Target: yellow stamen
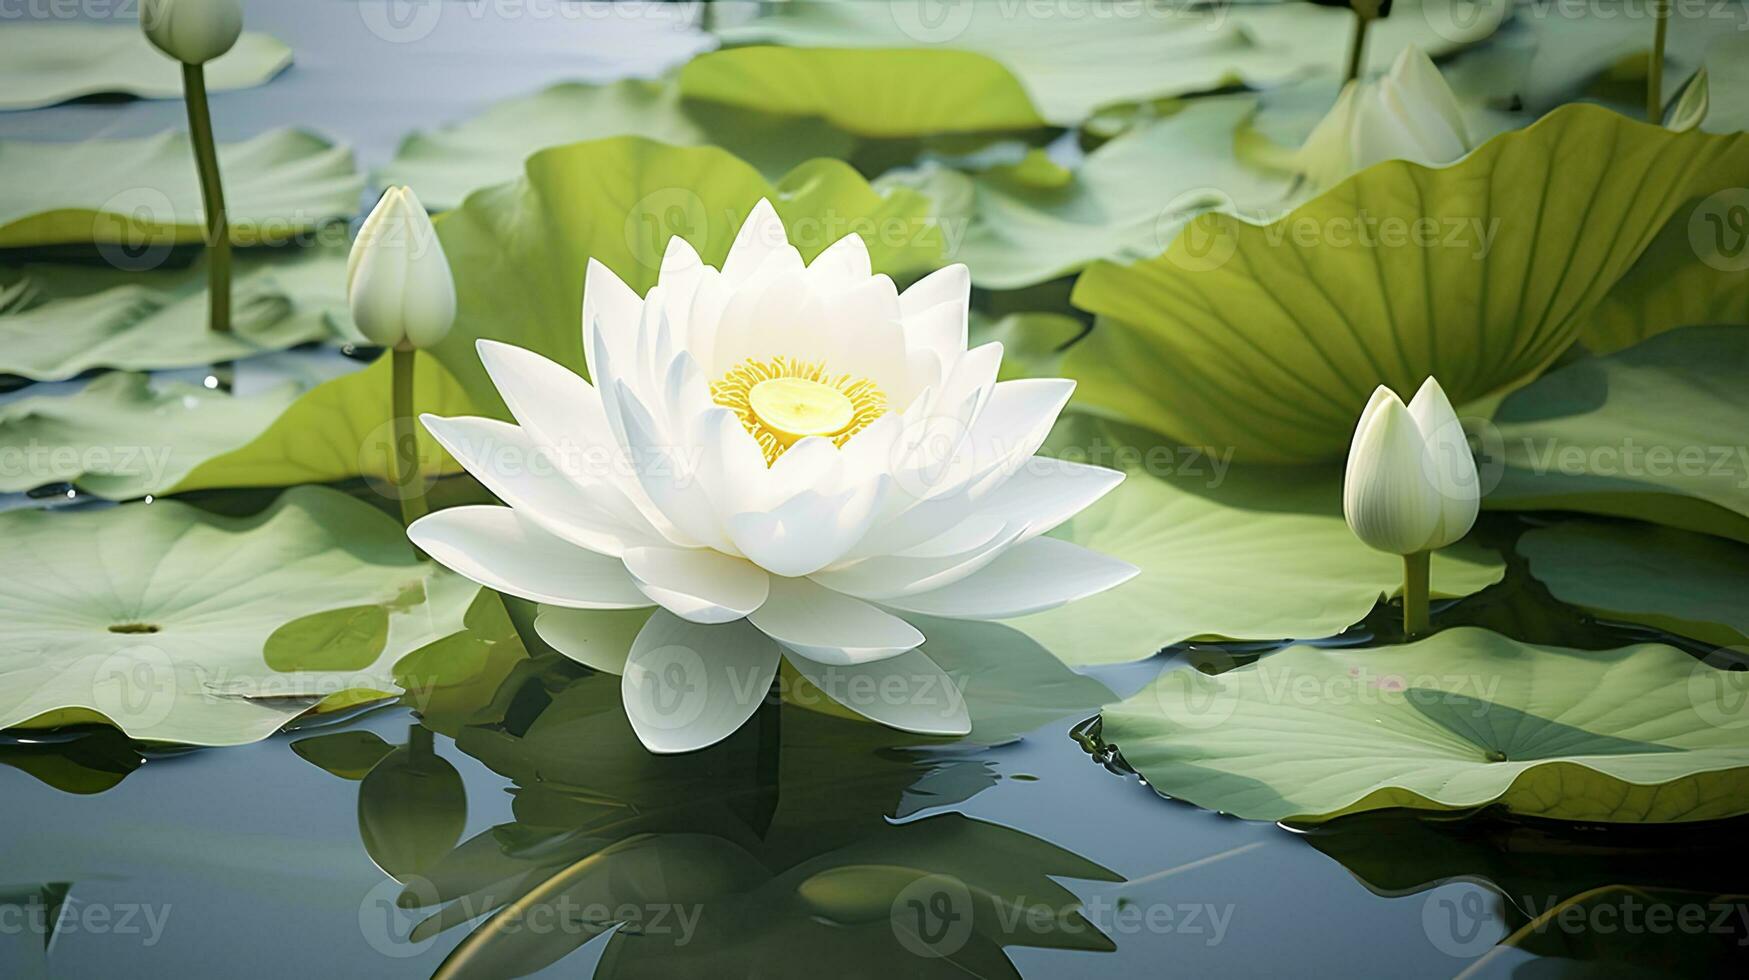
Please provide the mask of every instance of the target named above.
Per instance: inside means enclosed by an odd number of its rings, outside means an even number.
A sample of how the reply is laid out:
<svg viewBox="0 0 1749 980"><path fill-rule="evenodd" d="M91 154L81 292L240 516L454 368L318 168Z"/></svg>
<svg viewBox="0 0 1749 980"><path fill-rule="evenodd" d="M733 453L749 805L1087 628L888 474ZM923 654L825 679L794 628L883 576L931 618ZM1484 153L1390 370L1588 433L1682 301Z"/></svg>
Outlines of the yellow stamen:
<svg viewBox="0 0 1749 980"><path fill-rule="evenodd" d="M822 364L779 356L767 360L749 359L734 367L710 387L714 402L733 411L759 444L769 466L799 439L808 436L828 437L839 447L886 412L886 394L872 381L847 375L829 375Z"/></svg>

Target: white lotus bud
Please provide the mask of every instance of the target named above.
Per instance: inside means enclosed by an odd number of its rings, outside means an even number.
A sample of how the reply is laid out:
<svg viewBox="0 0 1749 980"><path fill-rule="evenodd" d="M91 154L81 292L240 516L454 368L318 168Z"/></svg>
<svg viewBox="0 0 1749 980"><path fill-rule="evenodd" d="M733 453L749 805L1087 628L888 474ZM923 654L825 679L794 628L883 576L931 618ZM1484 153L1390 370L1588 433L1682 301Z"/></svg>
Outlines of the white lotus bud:
<svg viewBox="0 0 1749 980"><path fill-rule="evenodd" d="M1360 417L1349 453L1344 484L1344 513L1351 530L1366 544L1378 550L1405 555L1441 548L1462 538L1476 520L1481 492L1476 467L1457 417L1438 382L1430 377L1407 407L1389 387L1378 386Z"/></svg>
<svg viewBox="0 0 1749 980"><path fill-rule="evenodd" d="M1388 72L1378 80L1347 83L1334 107L1314 129L1294 159L1298 167L1318 187L1330 187L1355 172L1387 160L1400 159L1431 166L1451 163L1472 149L1458 101L1438 69L1421 49L1410 45L1397 58Z"/></svg>
<svg viewBox="0 0 1749 980"><path fill-rule="evenodd" d="M189 65L199 65L223 55L233 47L242 32L243 14L238 0L143 0L140 9L140 25L151 43L172 58Z"/></svg>
<svg viewBox="0 0 1749 980"><path fill-rule="evenodd" d="M448 261L429 217L409 187L389 187L365 221L350 253L347 272L347 292L352 316L360 331L372 342L389 348L407 344L416 348L430 348L443 340L453 324L456 313L455 288Z"/></svg>

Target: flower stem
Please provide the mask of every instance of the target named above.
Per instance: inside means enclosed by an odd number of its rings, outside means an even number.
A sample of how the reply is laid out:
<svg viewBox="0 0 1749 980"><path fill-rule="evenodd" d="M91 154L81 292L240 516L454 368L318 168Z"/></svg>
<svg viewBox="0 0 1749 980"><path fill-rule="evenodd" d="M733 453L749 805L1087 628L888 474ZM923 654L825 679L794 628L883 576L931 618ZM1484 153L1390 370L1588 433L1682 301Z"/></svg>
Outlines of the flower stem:
<svg viewBox="0 0 1749 980"><path fill-rule="evenodd" d="M1355 23L1350 46L1345 78L1345 82L1355 82L1361 75L1364 63L1365 41L1371 18L1358 11L1354 11Z"/></svg>
<svg viewBox="0 0 1749 980"><path fill-rule="evenodd" d="M1669 0L1654 0L1653 9L1655 28L1653 46L1648 67L1647 88L1647 117L1649 122L1656 124L1661 123L1663 112L1662 81L1665 56L1667 32L1670 10Z"/></svg>
<svg viewBox="0 0 1749 980"><path fill-rule="evenodd" d="M404 344L391 349L392 418L394 442L392 456L393 465L392 480L399 502L403 523L408 526L427 513L413 414L415 349ZM422 561L426 556L415 547L416 556Z"/></svg>
<svg viewBox="0 0 1749 980"><path fill-rule="evenodd" d="M1405 635L1410 638L1426 634L1430 629L1429 604L1430 552L1424 551L1404 556L1404 582L1403 593L1404 627Z"/></svg>
<svg viewBox="0 0 1749 980"><path fill-rule="evenodd" d="M183 64L182 68L187 112L200 181L206 220L206 242L209 267L209 329L226 334L231 331L231 244L219 167L202 65Z"/></svg>

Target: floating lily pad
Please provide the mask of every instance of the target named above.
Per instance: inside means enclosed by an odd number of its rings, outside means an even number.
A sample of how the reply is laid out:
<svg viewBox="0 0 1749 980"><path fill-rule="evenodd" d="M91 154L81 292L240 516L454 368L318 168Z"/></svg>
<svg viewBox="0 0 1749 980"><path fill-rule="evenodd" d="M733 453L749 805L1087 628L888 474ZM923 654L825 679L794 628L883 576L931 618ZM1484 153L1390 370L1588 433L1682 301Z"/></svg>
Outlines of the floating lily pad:
<svg viewBox="0 0 1749 980"><path fill-rule="evenodd" d="M296 399L296 387L288 384L255 396L241 397L176 381L154 387L146 375L120 372L104 375L74 394L31 396L0 406L0 492L17 492L59 482L71 483L90 493L119 501L167 491L203 461L244 445L268 427Z"/></svg>
<svg viewBox="0 0 1749 980"><path fill-rule="evenodd" d="M683 67L678 79L683 95L781 116L819 118L844 131L867 137L900 138L949 133L978 133L1035 130L1046 125L1018 80L1000 63L979 53L933 48L855 49L760 46L705 53Z"/></svg>
<svg viewBox="0 0 1749 980"><path fill-rule="evenodd" d="M1406 646L1344 651L1298 646L1213 677L1188 669L1168 671L1139 695L1105 711L1102 736L1161 793L1248 819L1322 821L1345 814L1394 807L1452 811L1493 804L1522 815L1589 822L1658 823L1711 820L1749 812L1749 700L1697 699L1707 672L1724 673L1666 645L1644 644L1605 652L1527 645L1485 630L1458 627Z"/></svg>
<svg viewBox="0 0 1749 980"><path fill-rule="evenodd" d="M771 43L822 48L921 48L973 52L989 56L1013 72L1046 120L1073 126L1102 106L1209 91L1233 85L1264 87L1314 73L1340 72L1354 24L1351 12L1299 3L1229 5L1204 9L1180 4L1062 5L988 2L945 5L925 0L899 0L893 3L823 2L777 6L748 23L718 30L729 43ZM1436 56L1490 36L1504 19L1505 4L1468 5L1459 0L1399 0L1392 16L1373 25L1366 53L1368 69L1383 70L1404 46L1413 42ZM929 92L895 71L869 83L881 91Z"/></svg>
<svg viewBox="0 0 1749 980"><path fill-rule="evenodd" d="M1159 258L1127 266L1096 262L1077 281L1073 302L1101 320L1064 361L1083 401L1191 444L1236 447L1240 460L1294 464L1339 458L1348 445L1359 408L1381 382L1406 393L1434 374L1456 404L1482 398L1534 375L1572 345L1588 315L1687 201L1739 183L1749 167L1749 137L1670 132L1588 105L1563 107L1527 129L1500 135L1452 166L1432 169L1397 160L1370 167L1277 221L1261 226L1220 212L1198 216Z"/></svg>
<svg viewBox="0 0 1749 980"><path fill-rule="evenodd" d="M1195 638L1242 640L1314 639L1336 634L1363 620L1380 599L1398 592L1404 575L1401 558L1368 548L1351 533L1342 515L1340 469L1233 465L1219 450L1163 444L1138 431L1073 413L1061 422L1046 449L1063 458L1124 469L1127 479L1102 500L1051 533L1138 566L1142 573L1119 587L1060 609L1009 621L1071 665L1106 664L1146 659L1168 645ZM1505 569L1497 554L1462 544L1434 555L1431 582L1436 594L1462 597L1501 580Z"/></svg>
<svg viewBox="0 0 1749 980"><path fill-rule="evenodd" d="M1015 289L1072 274L1096 259L1135 259L1159 253L1191 215L1212 208L1277 206L1286 200L1290 180L1240 167L1234 152L1234 133L1256 106L1249 96L1199 100L1164 118L1142 122L1092 152L1074 171L1061 171L1062 181L1042 185L1009 166L970 175L938 164L882 176L879 184L916 187L935 200L951 235L952 258L970 266L975 284L990 289Z"/></svg>
<svg viewBox="0 0 1749 980"><path fill-rule="evenodd" d="M291 743L290 748L300 757L324 770L342 778L355 781L361 780L378 763L395 749L373 732L356 730L330 733L303 738Z"/></svg>
<svg viewBox="0 0 1749 980"><path fill-rule="evenodd" d="M501 411L501 401L479 361L474 344L483 337L517 344L579 369L584 365L580 323L584 271L589 257L602 262L641 295L654 284L669 237L678 235L690 242L708 264L720 265L742 220L761 198L770 198L788 227L789 239L807 261L846 234L863 233L874 269L900 278L932 269L941 262L942 238L925 196L905 189L879 195L846 163L822 159L801 165L773 187L749 165L717 147L675 148L633 136L549 148L529 157L524 178L473 194L461 208L441 215L436 225L456 279L459 313L454 330L434 352L483 411Z"/></svg>
<svg viewBox="0 0 1749 980"><path fill-rule="evenodd" d="M215 488L288 486L301 483L329 483L363 476L385 492L390 492L394 471L390 360L386 353L364 370L329 380L303 393L250 441L232 450L204 460L175 485L173 492ZM415 359L414 410L442 415L471 414L474 404L437 360L422 352ZM415 427L420 471L427 479L458 468L421 426Z"/></svg>
<svg viewBox="0 0 1749 980"><path fill-rule="evenodd" d="M1670 220L1635 264L1588 317L1580 341L1593 353L1603 354L1621 350L1664 331L1695 324L1749 324L1749 269L1735 268L1735 263L1715 261L1747 239L1735 238L1729 224L1732 206L1749 208L1749 193L1727 191L1684 208Z"/></svg>
<svg viewBox="0 0 1749 980"><path fill-rule="evenodd" d="M31 109L92 95L123 94L156 99L179 99L184 94L179 64L152 46L137 25L118 26L83 23L35 23L11 20L0 34L0 110ZM262 85L292 63L292 52L285 44L266 34L245 31L230 51L205 65L207 87L212 93Z"/></svg>
<svg viewBox="0 0 1749 980"><path fill-rule="evenodd" d="M1636 518L1749 542L1749 454L1742 437L1749 420L1749 389L1742 381L1749 369L1749 329L1737 326L1695 326L1667 332L1607 357L1582 359L1554 371L1507 398L1496 412L1483 449L1499 455L1499 482L1484 498L1484 507L1514 510L1569 510Z"/></svg>
<svg viewBox="0 0 1749 980"><path fill-rule="evenodd" d="M263 739L320 701L359 691L380 695L397 691L388 669L398 657L460 628L464 611L478 587L414 559L399 523L381 511L336 491L308 487L289 490L264 512L245 518L219 517L174 500L71 513L17 511L0 515L0 548L9 572L0 586L0 613L9 624L0 645L0 727L40 727L94 721L113 724L134 739L204 745L239 744ZM364 670L275 673L262 657L267 638L289 619L365 602L384 604L390 609L390 635L384 655Z"/></svg>
<svg viewBox="0 0 1749 980"><path fill-rule="evenodd" d="M855 143L854 138L821 122L782 117L682 99L677 82L628 79L606 84L566 83L494 105L480 115L448 128L412 134L402 142L393 161L375 175L378 183L411 185L427 208L445 210L459 206L469 191L519 177L526 157L543 148L616 135L635 135L675 145L719 144L774 179L811 157L847 157Z"/></svg>
<svg viewBox="0 0 1749 980"><path fill-rule="evenodd" d="M205 233L198 178L191 145L185 133L169 132L142 138L53 143L0 140L0 163L9 178L0 188L0 248L87 243L113 243L136 249L203 242ZM328 221L354 215L363 183L348 149L306 132L281 128L218 149L232 239L238 245L284 245Z"/></svg>
<svg viewBox="0 0 1749 980"><path fill-rule="evenodd" d="M1653 525L1576 520L1525 532L1518 540L1516 549L1529 560L1530 570L1561 601L1580 606L1605 619L1640 623L1723 647L1749 644L1749 546L1712 537Z"/></svg>
<svg viewBox="0 0 1749 980"><path fill-rule="evenodd" d="M344 251L315 247L292 254L243 252L235 259L232 332L219 334L209 329L205 263L199 262L185 269L132 273L106 267L37 264L28 266L12 284L26 298L42 300L0 313L0 372L42 381L66 380L90 369L158 370L221 363L309 342L347 337L353 333L344 298Z"/></svg>

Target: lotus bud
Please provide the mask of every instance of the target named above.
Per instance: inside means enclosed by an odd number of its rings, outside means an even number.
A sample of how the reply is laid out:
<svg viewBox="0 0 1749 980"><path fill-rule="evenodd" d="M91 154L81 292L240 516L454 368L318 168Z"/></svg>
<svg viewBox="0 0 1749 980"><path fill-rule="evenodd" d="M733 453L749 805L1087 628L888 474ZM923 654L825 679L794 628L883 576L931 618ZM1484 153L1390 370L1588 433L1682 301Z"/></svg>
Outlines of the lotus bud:
<svg viewBox="0 0 1749 980"><path fill-rule="evenodd" d="M429 348L441 342L453 324L456 312L455 288L447 260L429 217L409 187L391 187L382 197L364 223L350 253L347 272L347 292L351 313L360 331L373 343L390 348Z"/></svg>
<svg viewBox="0 0 1749 980"><path fill-rule="evenodd" d="M238 0L143 0L140 10L140 20L143 31L152 44L169 56L187 65L201 65L226 53L234 46L242 31L242 11Z"/></svg>
<svg viewBox="0 0 1749 980"><path fill-rule="evenodd" d="M1407 407L1389 387L1377 387L1358 422L1347 462L1344 489L1344 513L1352 532L1371 548L1408 556L1443 547L1463 537L1475 522L1479 506L1479 479L1474 460L1453 409L1437 381L1430 377Z"/></svg>
<svg viewBox="0 0 1749 980"><path fill-rule="evenodd" d="M1335 106L1314 129L1294 159L1298 167L1316 186L1330 187L1355 172L1387 160L1400 159L1431 166L1451 163L1472 149L1458 101L1433 62L1420 49L1410 45L1397 58L1388 72L1378 80L1349 82L1344 87Z"/></svg>

